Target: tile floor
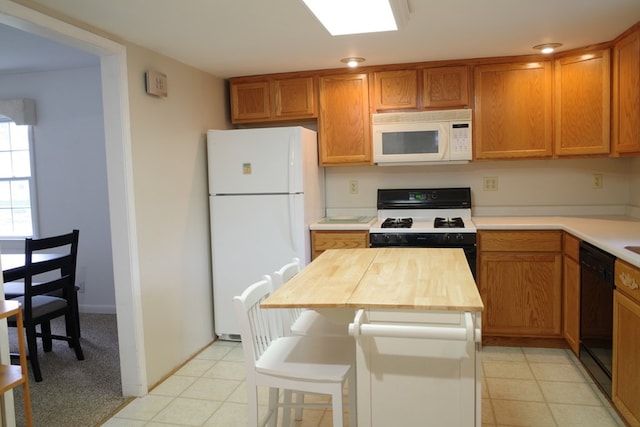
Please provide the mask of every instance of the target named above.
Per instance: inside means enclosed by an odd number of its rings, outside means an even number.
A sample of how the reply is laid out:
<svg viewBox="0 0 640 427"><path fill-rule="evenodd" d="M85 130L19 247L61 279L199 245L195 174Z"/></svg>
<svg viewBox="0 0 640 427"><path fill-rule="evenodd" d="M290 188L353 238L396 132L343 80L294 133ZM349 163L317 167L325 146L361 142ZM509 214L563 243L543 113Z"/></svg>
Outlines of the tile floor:
<svg viewBox="0 0 640 427"><path fill-rule="evenodd" d="M625 426L569 350L509 347L484 347L482 353L483 376L482 409L482 426L572 426L589 427ZM219 341L206 349L144 397L135 399L102 425L109 427L162 426L200 426L233 427L246 425L246 395L242 349L239 343ZM330 409L306 409L302 422L296 423L296 427L331 427ZM260 395L261 404L266 405L267 392ZM267 406L261 406L263 414Z"/></svg>

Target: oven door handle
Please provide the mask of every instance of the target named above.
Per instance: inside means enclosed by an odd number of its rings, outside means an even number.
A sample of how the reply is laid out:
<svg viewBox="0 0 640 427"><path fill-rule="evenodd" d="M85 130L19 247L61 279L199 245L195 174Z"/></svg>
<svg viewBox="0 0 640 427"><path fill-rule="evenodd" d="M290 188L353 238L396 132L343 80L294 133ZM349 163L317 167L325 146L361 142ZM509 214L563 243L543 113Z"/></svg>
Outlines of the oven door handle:
<svg viewBox="0 0 640 427"><path fill-rule="evenodd" d="M474 342L481 342L481 337L480 328L476 328L472 314L469 312L464 312L464 325L459 327L424 326L406 325L376 324L363 323L364 309L359 309L354 318L354 322L349 324L349 334L355 337L362 336L394 337L401 338L444 340L467 341Z"/></svg>

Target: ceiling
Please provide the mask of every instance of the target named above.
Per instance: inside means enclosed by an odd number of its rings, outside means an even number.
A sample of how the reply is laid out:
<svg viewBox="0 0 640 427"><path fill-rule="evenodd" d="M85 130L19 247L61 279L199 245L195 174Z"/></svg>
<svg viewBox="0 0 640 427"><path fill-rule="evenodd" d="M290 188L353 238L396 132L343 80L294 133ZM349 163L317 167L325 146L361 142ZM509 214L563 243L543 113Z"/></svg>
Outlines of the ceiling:
<svg viewBox="0 0 640 427"><path fill-rule="evenodd" d="M223 78L237 76L344 67L339 59L350 56L366 57L365 65L372 65L528 54L535 53L531 46L549 42L563 43L563 50L611 40L640 20L640 0L408 0L410 12L409 21L400 31L331 37L300 0L50 0L29 0L28 2L63 15ZM0 73L7 73L6 69L23 70L45 67L57 68L96 61L94 56L16 30L0 27Z"/></svg>

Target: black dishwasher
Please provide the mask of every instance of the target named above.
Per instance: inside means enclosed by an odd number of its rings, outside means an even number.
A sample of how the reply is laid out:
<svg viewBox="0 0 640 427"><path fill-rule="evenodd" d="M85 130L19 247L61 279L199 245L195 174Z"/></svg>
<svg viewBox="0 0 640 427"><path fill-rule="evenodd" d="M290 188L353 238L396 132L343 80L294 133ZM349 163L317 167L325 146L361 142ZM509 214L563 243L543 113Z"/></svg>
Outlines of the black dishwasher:
<svg viewBox="0 0 640 427"><path fill-rule="evenodd" d="M613 315L614 268L616 257L586 242L581 242L580 247L580 342L580 360L589 373L607 395L611 398L612 347Z"/></svg>

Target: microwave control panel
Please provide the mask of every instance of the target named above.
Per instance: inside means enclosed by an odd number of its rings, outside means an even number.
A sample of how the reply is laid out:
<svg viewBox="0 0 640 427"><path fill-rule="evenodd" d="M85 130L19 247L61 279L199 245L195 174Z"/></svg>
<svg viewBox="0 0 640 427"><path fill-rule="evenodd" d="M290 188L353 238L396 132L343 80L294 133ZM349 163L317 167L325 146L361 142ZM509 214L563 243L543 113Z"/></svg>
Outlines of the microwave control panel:
<svg viewBox="0 0 640 427"><path fill-rule="evenodd" d="M451 122L450 137L450 155L452 160L471 160L470 156L472 151L471 144L471 122Z"/></svg>

